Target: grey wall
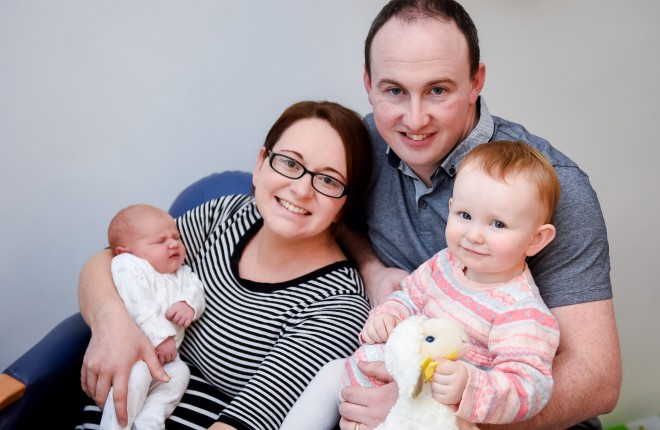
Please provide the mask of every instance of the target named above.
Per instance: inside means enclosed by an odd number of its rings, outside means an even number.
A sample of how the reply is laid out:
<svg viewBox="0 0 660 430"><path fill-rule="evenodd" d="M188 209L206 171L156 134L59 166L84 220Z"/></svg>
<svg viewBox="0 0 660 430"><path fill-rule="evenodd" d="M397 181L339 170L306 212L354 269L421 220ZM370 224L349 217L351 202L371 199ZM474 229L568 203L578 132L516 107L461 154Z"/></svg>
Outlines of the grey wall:
<svg viewBox="0 0 660 430"><path fill-rule="evenodd" d="M87 256L105 246L105 225L118 209L133 202L147 202L166 209L180 190L200 176L226 169L249 169L268 127L286 105L304 98L327 98L342 102L365 114L369 108L362 85L362 44L367 28L384 1L331 1L285 0L277 2L176 1L108 2L64 0L0 1L0 182L2 189L0 272L0 370L13 361L60 320L77 310L76 283L79 270ZM604 422L614 424L660 412L660 378L657 371L660 346L658 339L660 288L652 271L660 236L655 222L660 212L657 187L660 182L657 142L652 136L658 111L660 64L656 47L660 29L654 21L660 14L660 5L654 0L463 1L479 27L488 78L484 94L493 113L525 124L529 130L549 139L587 170L601 201L609 231L616 310L624 359L624 385L619 406Z"/></svg>

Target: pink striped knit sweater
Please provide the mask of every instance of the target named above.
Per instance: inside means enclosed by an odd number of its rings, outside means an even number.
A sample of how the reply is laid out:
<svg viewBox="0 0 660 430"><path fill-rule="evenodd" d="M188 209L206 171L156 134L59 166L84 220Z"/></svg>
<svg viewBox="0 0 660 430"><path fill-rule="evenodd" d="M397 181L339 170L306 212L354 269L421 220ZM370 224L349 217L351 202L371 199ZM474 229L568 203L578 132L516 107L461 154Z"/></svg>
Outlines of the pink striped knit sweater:
<svg viewBox="0 0 660 430"><path fill-rule="evenodd" d="M456 413L461 417L475 423L507 423L527 419L539 412L549 400L553 388L552 363L559 341L558 323L542 300L528 268L519 276L507 283L486 285L476 283L466 278L463 271L464 265L446 249L439 252L402 281L402 290L389 297L387 301L371 313L390 312L402 320L413 315L424 315L430 317L450 317L463 326L470 337L470 349L463 361L468 364L469 379ZM358 350L356 359L361 355Z"/></svg>

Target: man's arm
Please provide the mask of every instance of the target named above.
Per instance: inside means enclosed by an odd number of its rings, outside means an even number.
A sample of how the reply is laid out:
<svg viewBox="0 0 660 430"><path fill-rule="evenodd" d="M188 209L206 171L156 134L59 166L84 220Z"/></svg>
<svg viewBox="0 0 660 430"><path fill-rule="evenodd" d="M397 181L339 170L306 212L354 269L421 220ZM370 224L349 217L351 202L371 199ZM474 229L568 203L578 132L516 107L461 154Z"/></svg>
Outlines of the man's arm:
<svg viewBox="0 0 660 430"><path fill-rule="evenodd" d="M105 403L110 387L114 387L113 393L117 416L120 424L125 425L127 420L126 405L126 398L128 387L128 380L132 366L138 360L144 360L155 378L164 382L170 379L162 368L155 351L150 342L129 316L114 286L110 269L112 254L108 249L91 257L82 269L78 283L79 304L82 315L91 329L92 335L83 362L81 373L81 388L101 406Z"/></svg>
<svg viewBox="0 0 660 430"><path fill-rule="evenodd" d="M370 303L373 308L384 302L387 297L392 293L400 289L400 283L409 273L404 270L396 268L388 268L376 256L366 235L356 232L345 227L339 230L339 240L344 248L357 263L366 288Z"/></svg>
<svg viewBox="0 0 660 430"><path fill-rule="evenodd" d="M621 358L612 300L602 300L551 309L559 322L561 332L560 343L553 365L554 390L548 405L534 418L520 423L505 425L478 425L482 430L491 429L521 430L566 429L589 418L610 412L617 404L621 383ZM342 392L343 401L339 408L343 418L341 429L349 429L352 422L364 422L374 426L383 421L396 398L396 384L389 384L379 388L346 387ZM386 372L381 361L361 368L365 374L385 378Z"/></svg>
<svg viewBox="0 0 660 430"><path fill-rule="evenodd" d="M483 429L491 428L516 430L531 429L566 429L589 418L610 412L617 404L621 383L621 356L612 300L602 300L555 308L551 310L558 320L560 329L560 343L553 365L553 375L555 384L552 396L548 404L538 415L527 421L505 426L495 426L479 425Z"/></svg>
<svg viewBox="0 0 660 430"><path fill-rule="evenodd" d="M340 430L353 430L358 422L371 429L384 421L388 413L395 403L398 397L398 386L386 369L384 362L380 361L372 362L358 362L358 367L363 374L380 380L387 383L379 387L346 386L341 390L341 397L342 401L339 406L339 411L341 416L340 425Z"/></svg>

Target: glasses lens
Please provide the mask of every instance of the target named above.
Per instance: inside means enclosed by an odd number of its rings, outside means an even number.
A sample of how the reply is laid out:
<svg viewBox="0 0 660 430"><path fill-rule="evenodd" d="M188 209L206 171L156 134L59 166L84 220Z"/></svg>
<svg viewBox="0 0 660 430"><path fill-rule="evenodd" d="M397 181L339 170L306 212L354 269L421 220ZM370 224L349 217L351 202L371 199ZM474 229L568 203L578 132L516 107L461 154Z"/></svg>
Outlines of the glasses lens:
<svg viewBox="0 0 660 430"><path fill-rule="evenodd" d="M312 186L319 192L327 196L337 198L341 197L345 191L345 185L338 180L328 175L314 173L306 170L304 166L297 161L287 156L271 152L270 161L270 166L278 173L286 177L293 179L300 179L307 171L312 176Z"/></svg>
<svg viewBox="0 0 660 430"><path fill-rule="evenodd" d="M316 174L313 179L313 184L315 189L322 193L332 197L338 197L343 193L344 189L344 185L333 177L321 174Z"/></svg>
<svg viewBox="0 0 660 430"><path fill-rule="evenodd" d="M304 174L304 170L302 166L296 161L288 157L278 154L273 154L271 158L271 166L274 170L283 175L295 179L300 177Z"/></svg>

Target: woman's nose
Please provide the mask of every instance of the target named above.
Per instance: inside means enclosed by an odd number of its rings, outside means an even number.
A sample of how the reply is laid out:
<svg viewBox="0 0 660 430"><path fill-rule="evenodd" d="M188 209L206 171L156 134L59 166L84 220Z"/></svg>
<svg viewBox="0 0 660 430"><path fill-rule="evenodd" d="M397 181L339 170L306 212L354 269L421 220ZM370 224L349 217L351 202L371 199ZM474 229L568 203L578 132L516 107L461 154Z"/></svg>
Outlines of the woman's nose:
<svg viewBox="0 0 660 430"><path fill-rule="evenodd" d="M292 179L291 188L297 196L302 197L306 197L315 191L314 190L312 184L313 176L306 174L300 178L293 180Z"/></svg>

